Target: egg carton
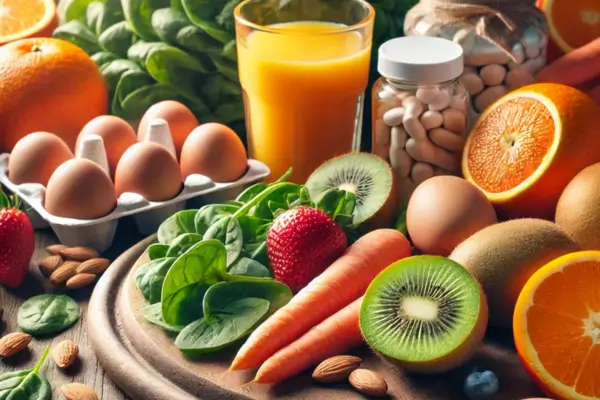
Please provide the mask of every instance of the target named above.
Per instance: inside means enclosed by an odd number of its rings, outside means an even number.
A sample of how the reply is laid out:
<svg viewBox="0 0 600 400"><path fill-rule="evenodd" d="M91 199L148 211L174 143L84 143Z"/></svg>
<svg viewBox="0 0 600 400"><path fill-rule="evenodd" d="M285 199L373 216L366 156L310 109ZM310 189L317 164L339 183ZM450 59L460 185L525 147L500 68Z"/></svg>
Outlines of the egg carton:
<svg viewBox="0 0 600 400"><path fill-rule="evenodd" d="M90 220L84 220L60 217L51 214L44 209L44 202L46 187L36 183L14 184L8 178L8 165L9 153L0 154L0 183L13 193L19 196L20 200L30 207L24 207L35 229L41 229L49 227L54 231L61 243L70 246L86 246L102 252L109 248L113 241L120 218L132 216L139 232L145 235L154 233L165 219L187 207L194 208L204 204L220 202L233 199L246 187L267 177L271 171L264 163L252 159L248 160L248 169L244 176L232 183L218 183L203 175L195 174L188 176L185 180L183 189L176 198L161 202L153 202L136 193L124 193L118 198L116 208L109 214L101 218Z"/></svg>

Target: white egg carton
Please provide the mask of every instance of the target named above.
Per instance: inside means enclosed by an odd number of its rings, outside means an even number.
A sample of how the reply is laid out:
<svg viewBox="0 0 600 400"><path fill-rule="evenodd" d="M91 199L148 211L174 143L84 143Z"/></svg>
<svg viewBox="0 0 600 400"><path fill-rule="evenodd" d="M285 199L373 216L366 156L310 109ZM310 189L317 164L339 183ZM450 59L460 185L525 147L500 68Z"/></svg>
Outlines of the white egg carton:
<svg viewBox="0 0 600 400"><path fill-rule="evenodd" d="M36 183L14 184L8 178L8 165L9 153L0 154L0 183L13 193L19 196L20 200L30 207L22 207L29 217L35 230L49 227L54 231L61 243L70 246L86 246L102 252L109 248L113 241L120 218L132 216L139 232L145 235L155 233L162 222L175 213L186 208L197 208L203 204L215 203L233 199L246 187L265 178L270 174L270 170L264 163L252 159L248 160L248 169L244 176L234 182L226 183L216 183L206 176L197 174L190 175L185 179L183 189L175 198L161 202L153 202L136 193L123 193L117 200L117 206L111 213L98 219L86 220L58 217L47 212L44 207L44 201L46 189L43 185ZM81 143L75 157L87 158L97 163L107 171L108 167L102 139L94 134ZM151 140L164 145L174 153L174 146L163 135L151 136L145 140Z"/></svg>

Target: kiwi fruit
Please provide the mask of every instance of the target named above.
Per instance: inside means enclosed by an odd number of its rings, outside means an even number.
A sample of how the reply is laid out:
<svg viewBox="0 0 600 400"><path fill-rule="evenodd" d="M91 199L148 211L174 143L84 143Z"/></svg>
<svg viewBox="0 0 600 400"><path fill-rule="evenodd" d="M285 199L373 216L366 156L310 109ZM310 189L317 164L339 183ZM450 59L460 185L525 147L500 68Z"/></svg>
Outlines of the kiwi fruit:
<svg viewBox="0 0 600 400"><path fill-rule="evenodd" d="M392 264L380 273L369 286L363 299L360 314L360 328L368 345L386 360L408 371L427 373L443 372L464 364L481 345L487 325L488 312L486 298L478 282L459 264L443 256L421 255L406 258Z"/></svg>
<svg viewBox="0 0 600 400"><path fill-rule="evenodd" d="M393 196L394 190L394 177L391 169L385 160L376 155L367 153L352 152L330 159L315 170L309 177L306 184L312 199L316 201L329 189L336 188L354 193L356 197L356 202L353 222L357 225L373 219L379 214L382 221L377 223L374 227L391 226L398 208Z"/></svg>
<svg viewBox="0 0 600 400"><path fill-rule="evenodd" d="M559 198L556 210L555 219L556 224L562 228L569 234L586 250L600 250L600 207L597 206L600 204L600 163L589 166L578 173L571 181L564 190Z"/></svg>
<svg viewBox="0 0 600 400"><path fill-rule="evenodd" d="M488 300L491 326L511 328L514 308L519 295L528 279L542 266L554 259L568 253L580 250L579 245L562 229L550 221L538 219L514 219L489 226L472 235L457 246L448 257L466 268L481 284Z"/></svg>

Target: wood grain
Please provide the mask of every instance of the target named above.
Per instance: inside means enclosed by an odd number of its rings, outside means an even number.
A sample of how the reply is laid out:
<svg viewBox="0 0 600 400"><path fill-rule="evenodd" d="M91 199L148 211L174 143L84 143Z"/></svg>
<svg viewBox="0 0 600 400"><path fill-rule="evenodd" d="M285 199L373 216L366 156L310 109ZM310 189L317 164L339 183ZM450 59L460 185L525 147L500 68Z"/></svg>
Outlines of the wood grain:
<svg viewBox="0 0 600 400"><path fill-rule="evenodd" d="M79 345L79 360L66 370L60 370L49 356L41 372L51 383L53 390L53 398L60 399L59 389L61 385L72 382L84 383L94 388L102 400L127 400L131 399L114 384L101 368L89 343L86 323L87 317L87 305L93 286L68 292L78 303L80 307L80 318L74 326L63 332L53 337L43 338L34 338L28 349L12 357L0 359L0 373L10 371L27 369L33 366L44 350L46 346L51 346L65 339L71 339ZM21 304L30 297L35 295L54 291L39 271L37 266L40 260L49 255L45 250L46 246L57 243L57 239L50 229L36 232L36 249L30 265L30 272L24 284L14 290L1 287L0 292L0 304L4 309L0 331L3 335L10 332L18 331L17 320L17 312ZM124 219L120 223L113 245L103 256L113 260L126 249L143 238L136 232L132 221Z"/></svg>

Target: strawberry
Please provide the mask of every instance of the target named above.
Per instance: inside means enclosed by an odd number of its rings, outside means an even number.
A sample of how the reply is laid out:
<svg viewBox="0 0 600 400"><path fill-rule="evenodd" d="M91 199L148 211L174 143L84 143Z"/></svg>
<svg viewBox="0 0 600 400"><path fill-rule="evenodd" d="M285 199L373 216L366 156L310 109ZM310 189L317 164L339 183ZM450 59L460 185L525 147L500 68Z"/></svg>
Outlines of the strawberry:
<svg viewBox="0 0 600 400"><path fill-rule="evenodd" d="M276 280L289 286L292 291L296 292L305 286L314 278L324 271L331 263L341 256L347 246L347 237L344 229L323 211L311 207L303 206L285 211L275 219L267 235L267 251L270 265Z"/></svg>
<svg viewBox="0 0 600 400"><path fill-rule="evenodd" d="M22 283L27 273L30 261L34 251L35 241L34 231L31 223L28 217L25 213L18 209L18 201L13 201L12 204L6 195L0 189L0 284L10 287L17 287Z"/></svg>

